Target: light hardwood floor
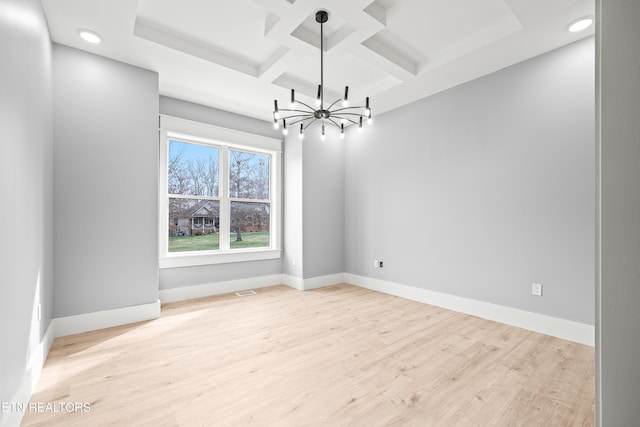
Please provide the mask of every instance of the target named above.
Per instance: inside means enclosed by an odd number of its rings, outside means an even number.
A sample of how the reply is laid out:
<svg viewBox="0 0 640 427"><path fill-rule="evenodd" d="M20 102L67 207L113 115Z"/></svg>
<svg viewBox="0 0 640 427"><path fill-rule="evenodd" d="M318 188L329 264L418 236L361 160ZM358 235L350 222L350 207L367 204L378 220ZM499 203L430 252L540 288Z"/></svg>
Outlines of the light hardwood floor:
<svg viewBox="0 0 640 427"><path fill-rule="evenodd" d="M589 426L594 424L594 348L348 285L339 285L305 292L277 286L257 290L257 295L245 297L230 295L166 304L158 320L55 339L32 402L90 402L90 412L56 413L26 412L23 426L478 426Z"/></svg>

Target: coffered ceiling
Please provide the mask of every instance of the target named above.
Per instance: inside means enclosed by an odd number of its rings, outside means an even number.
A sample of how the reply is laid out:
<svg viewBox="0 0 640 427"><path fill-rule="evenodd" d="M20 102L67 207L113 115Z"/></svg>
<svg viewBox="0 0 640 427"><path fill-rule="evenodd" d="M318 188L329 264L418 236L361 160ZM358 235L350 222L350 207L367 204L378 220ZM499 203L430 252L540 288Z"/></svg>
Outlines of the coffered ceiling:
<svg viewBox="0 0 640 427"><path fill-rule="evenodd" d="M311 104L320 81L320 27L315 21L315 11L328 10L329 20L325 26L325 98L339 98L346 84L350 87L350 98L354 103L370 95L374 114L384 112L594 34L593 27L579 33L569 33L566 28L574 19L594 14L594 0L225 0L42 0L53 41L158 72L161 94L271 121L274 99L288 100L291 87ZM78 29L90 29L102 35L102 44L90 45L78 36Z"/></svg>

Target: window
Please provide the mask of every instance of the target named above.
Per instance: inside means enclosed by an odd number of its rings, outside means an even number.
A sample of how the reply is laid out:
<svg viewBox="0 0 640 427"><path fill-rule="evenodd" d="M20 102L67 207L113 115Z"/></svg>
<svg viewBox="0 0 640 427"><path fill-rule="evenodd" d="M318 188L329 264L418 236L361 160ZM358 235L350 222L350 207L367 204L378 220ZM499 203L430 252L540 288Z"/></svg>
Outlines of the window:
<svg viewBox="0 0 640 427"><path fill-rule="evenodd" d="M281 150L281 141L273 139L161 115L160 198L160 267L165 268L275 258L280 258Z"/></svg>

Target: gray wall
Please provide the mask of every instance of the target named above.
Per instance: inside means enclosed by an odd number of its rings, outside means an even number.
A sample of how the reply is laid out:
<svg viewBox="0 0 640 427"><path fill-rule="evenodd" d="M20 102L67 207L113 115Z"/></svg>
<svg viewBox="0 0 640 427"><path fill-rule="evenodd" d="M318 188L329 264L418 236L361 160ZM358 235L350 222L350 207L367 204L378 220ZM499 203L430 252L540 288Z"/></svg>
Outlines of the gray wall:
<svg viewBox="0 0 640 427"><path fill-rule="evenodd" d="M2 134L2 153L0 157L0 182L3 186L0 201L0 223L3 227L0 242L0 402L16 402L16 393L22 385L30 385L29 363L52 317L53 259L52 236L52 135L53 125L51 67L51 44L46 23L39 0L3 0L0 10L0 123ZM37 303L42 304L42 320L38 322L36 308ZM0 426L9 420L10 414L0 413Z"/></svg>
<svg viewBox="0 0 640 427"><path fill-rule="evenodd" d="M344 254L345 206L345 181L344 147L349 141L339 139L339 134L334 127L326 127L326 141L320 139L320 128L318 123L307 129L303 143L303 162L302 167L303 181L303 246L304 266L303 275L304 279L345 272Z"/></svg>
<svg viewBox="0 0 640 427"><path fill-rule="evenodd" d="M73 315L155 302L158 298L158 242L157 235L158 201L158 74L61 45L54 45L53 60L54 113L54 179L55 317Z"/></svg>
<svg viewBox="0 0 640 427"><path fill-rule="evenodd" d="M344 143L334 128L326 128L327 136L325 141L321 141L319 123L306 129L304 140L300 140L297 132L293 132L285 139L285 237L285 255L283 261L283 272L300 279L307 279L345 272L344 255Z"/></svg>
<svg viewBox="0 0 640 427"><path fill-rule="evenodd" d="M594 41L592 37L374 118L373 128L359 134L350 129L346 144L346 272L512 307L589 324L594 324L594 155ZM531 282L543 283L543 298L531 296ZM373 268L373 259L384 259L384 269Z"/></svg>
<svg viewBox="0 0 640 427"><path fill-rule="evenodd" d="M597 382L598 420L600 426L625 426L638 425L640 417L640 334L637 330L640 326L640 74L640 25L640 1L600 0L597 5L599 14L598 41L599 61L598 90L598 102L600 118L599 157L599 247L598 281L599 301L597 317Z"/></svg>
<svg viewBox="0 0 640 427"><path fill-rule="evenodd" d="M282 263L281 259L233 263L190 267L183 267L160 270L160 289L167 289L255 277L282 273ZM255 119L163 96L160 100L160 113L171 116L186 119L274 138L282 138L282 134L274 129L270 123Z"/></svg>

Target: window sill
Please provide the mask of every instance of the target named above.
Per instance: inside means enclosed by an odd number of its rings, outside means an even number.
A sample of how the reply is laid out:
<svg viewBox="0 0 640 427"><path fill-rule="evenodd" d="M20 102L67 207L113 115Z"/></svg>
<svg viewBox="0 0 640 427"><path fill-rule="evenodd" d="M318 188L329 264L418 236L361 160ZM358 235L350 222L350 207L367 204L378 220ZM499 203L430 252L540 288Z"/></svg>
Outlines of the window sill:
<svg viewBox="0 0 640 427"><path fill-rule="evenodd" d="M281 258L281 250L277 249L263 249L255 249L235 250L227 252L209 252L203 253L191 252L187 252L172 254L159 258L159 269L219 264L262 260L277 259Z"/></svg>

